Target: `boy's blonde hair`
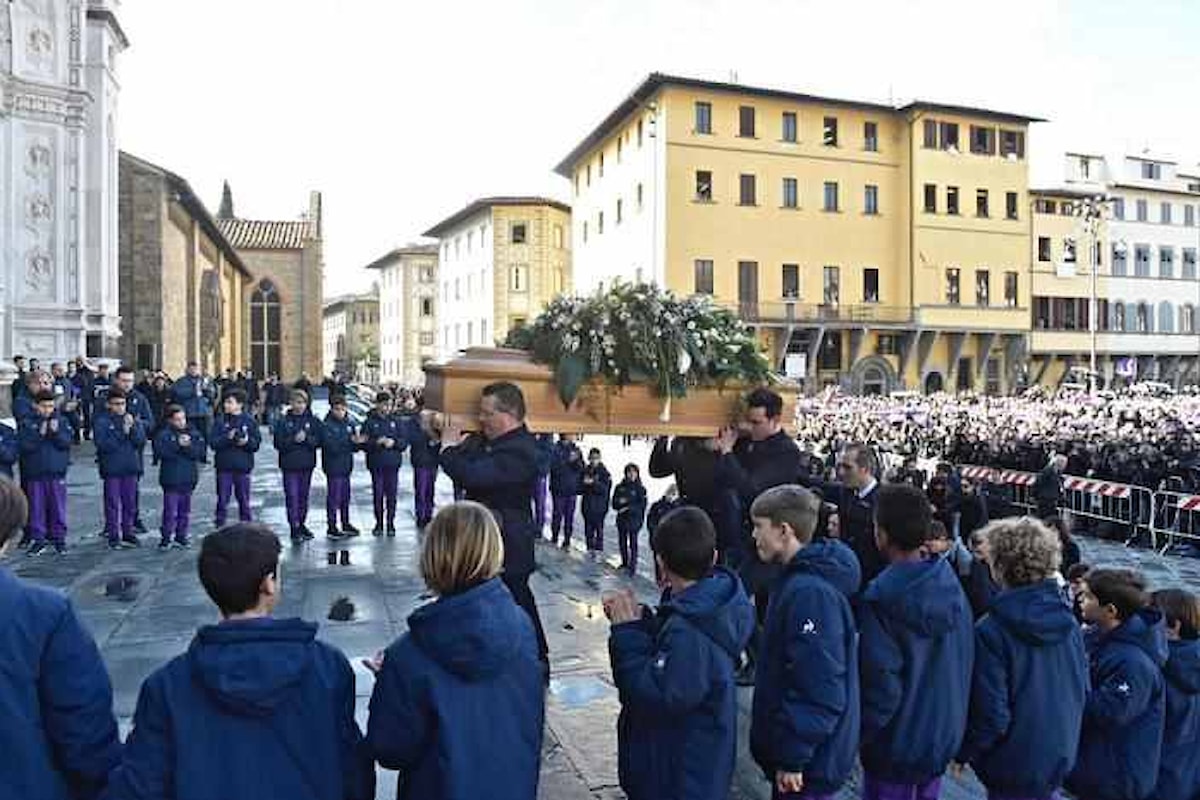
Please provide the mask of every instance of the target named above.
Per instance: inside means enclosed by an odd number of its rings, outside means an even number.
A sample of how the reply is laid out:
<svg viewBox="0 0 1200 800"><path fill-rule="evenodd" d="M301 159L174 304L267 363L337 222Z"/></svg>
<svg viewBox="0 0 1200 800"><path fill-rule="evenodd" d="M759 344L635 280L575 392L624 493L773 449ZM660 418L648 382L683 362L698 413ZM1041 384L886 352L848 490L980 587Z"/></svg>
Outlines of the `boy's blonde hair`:
<svg viewBox="0 0 1200 800"><path fill-rule="evenodd" d="M420 569L427 587L440 596L455 594L492 578L500 573L504 558L504 548L500 530L490 510L476 502L462 501L441 508L427 528L420 560Z"/></svg>
<svg viewBox="0 0 1200 800"><path fill-rule="evenodd" d="M1001 519L991 523L976 533L986 542L989 564L997 578L1007 587L1019 587L1041 582L1054 576L1058 571L1061 564L1061 545L1058 534L1041 521L1031 517Z"/></svg>

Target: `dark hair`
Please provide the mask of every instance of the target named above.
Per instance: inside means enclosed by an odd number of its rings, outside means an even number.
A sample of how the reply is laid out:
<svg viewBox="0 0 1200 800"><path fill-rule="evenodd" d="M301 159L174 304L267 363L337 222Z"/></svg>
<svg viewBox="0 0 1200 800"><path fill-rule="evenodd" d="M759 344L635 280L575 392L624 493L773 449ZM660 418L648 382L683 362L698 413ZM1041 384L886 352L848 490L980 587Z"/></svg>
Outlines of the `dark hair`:
<svg viewBox="0 0 1200 800"><path fill-rule="evenodd" d="M716 538L715 528L705 512L695 507L683 507L670 512L660 520L652 535L652 548L671 572L687 580L699 580L709 573L713 566Z"/></svg>
<svg viewBox="0 0 1200 800"><path fill-rule="evenodd" d="M163 415L164 419L170 418L176 414L184 412L184 408L181 406L173 403L166 406Z"/></svg>
<svg viewBox="0 0 1200 800"><path fill-rule="evenodd" d="M863 443L856 442L847 445L843 451L851 462L855 464L861 469L867 469L873 472L875 460L874 454L870 447Z"/></svg>
<svg viewBox="0 0 1200 800"><path fill-rule="evenodd" d="M482 391L482 397L493 397L497 410L511 415L520 422L524 421L526 414L525 399L519 387L509 382L497 382L485 386Z"/></svg>
<svg viewBox="0 0 1200 800"><path fill-rule="evenodd" d="M235 399L240 405L244 405L246 401L246 394L244 390L235 388L225 392L222 402L226 399Z"/></svg>
<svg viewBox="0 0 1200 800"><path fill-rule="evenodd" d="M386 392L379 392L375 397L374 401L376 405L391 401L392 399L391 395Z"/></svg>
<svg viewBox="0 0 1200 800"><path fill-rule="evenodd" d="M780 395L770 389L759 387L750 392L746 399L746 408L763 408L769 420L781 417L783 406L783 401Z"/></svg>
<svg viewBox="0 0 1200 800"><path fill-rule="evenodd" d="M198 561L199 578L206 592L224 615L244 612L257 605L263 578L277 574L281 546L277 537L266 525L251 523L241 523L228 526L204 538Z"/></svg>
<svg viewBox="0 0 1200 800"><path fill-rule="evenodd" d="M627 474L630 469L634 470L640 480L640 469L637 464L630 462L624 467L623 474Z"/></svg>
<svg viewBox="0 0 1200 800"><path fill-rule="evenodd" d="M751 518L767 518L775 527L787 523L801 544L809 544L818 525L821 501L814 493L798 485L785 484L768 489L760 494L753 502L750 511Z"/></svg>
<svg viewBox="0 0 1200 800"><path fill-rule="evenodd" d="M121 375L125 374L134 375L135 370L127 365L122 365L117 368L115 375L119 378Z"/></svg>
<svg viewBox="0 0 1200 800"><path fill-rule="evenodd" d="M126 393L118 388L114 387L109 389L106 398L106 402L117 399L122 400L128 399Z"/></svg>
<svg viewBox="0 0 1200 800"><path fill-rule="evenodd" d="M56 399L54 394L49 391L39 391L34 397L35 403L40 403L48 401L55 402Z"/></svg>
<svg viewBox="0 0 1200 800"><path fill-rule="evenodd" d="M908 484L885 484L879 490L875 515L876 525L886 533L890 544L900 550L910 552L917 550L930 538L932 516L929 500L923 492Z"/></svg>
<svg viewBox="0 0 1200 800"><path fill-rule="evenodd" d="M1102 606L1112 605L1116 609L1119 620L1124 621L1149 604L1146 578L1138 571L1129 569L1107 568L1097 568L1088 572L1086 579L1089 591L1095 596Z"/></svg>
<svg viewBox="0 0 1200 800"><path fill-rule="evenodd" d="M336 394L331 397L330 402L330 406L345 406L347 403L345 396L340 394Z"/></svg>
<svg viewBox="0 0 1200 800"><path fill-rule="evenodd" d="M928 540L942 540L950 538L949 534L944 523L937 519L933 519L930 524Z"/></svg>
<svg viewBox="0 0 1200 800"><path fill-rule="evenodd" d="M1080 562L1068 567L1065 577L1068 582L1076 581L1081 579L1085 579L1091 568L1088 564Z"/></svg>
<svg viewBox="0 0 1200 800"><path fill-rule="evenodd" d="M589 454L588 452L589 459L593 455L598 455L602 456L601 451L597 448L594 447L589 449Z"/></svg>
<svg viewBox="0 0 1200 800"><path fill-rule="evenodd" d="M28 519L28 503L24 493L15 482L7 478L0 477L0 549L18 532L26 526Z"/></svg>
<svg viewBox="0 0 1200 800"><path fill-rule="evenodd" d="M1168 589L1154 592L1152 596L1153 605L1163 613L1169 626L1178 623L1180 627L1180 639L1193 640L1200 638L1200 601L1192 592L1181 589Z"/></svg>

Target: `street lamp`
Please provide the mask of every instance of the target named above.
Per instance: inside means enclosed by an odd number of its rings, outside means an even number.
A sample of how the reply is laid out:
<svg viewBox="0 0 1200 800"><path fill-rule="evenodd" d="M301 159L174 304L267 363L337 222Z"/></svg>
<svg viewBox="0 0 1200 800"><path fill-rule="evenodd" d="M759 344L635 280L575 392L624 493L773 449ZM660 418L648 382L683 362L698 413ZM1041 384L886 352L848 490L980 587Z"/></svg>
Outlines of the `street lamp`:
<svg viewBox="0 0 1200 800"><path fill-rule="evenodd" d="M1099 236L1103 221L1112 203L1112 199L1103 194L1080 198L1072 204L1073 214L1081 220L1085 234L1090 238L1088 253L1090 265L1090 301L1089 324L1090 341L1089 378L1089 392L1094 395L1097 390L1097 349L1099 301L1098 294L1098 274Z"/></svg>

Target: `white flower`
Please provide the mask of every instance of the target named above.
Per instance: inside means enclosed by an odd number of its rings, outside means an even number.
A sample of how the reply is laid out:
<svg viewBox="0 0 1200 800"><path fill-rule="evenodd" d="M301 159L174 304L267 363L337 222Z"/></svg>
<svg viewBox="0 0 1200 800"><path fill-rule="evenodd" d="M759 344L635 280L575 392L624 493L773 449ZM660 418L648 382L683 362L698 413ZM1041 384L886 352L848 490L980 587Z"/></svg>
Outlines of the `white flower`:
<svg viewBox="0 0 1200 800"><path fill-rule="evenodd" d="M681 351L678 366L678 370L681 375L687 374L692 364L692 360L689 352L686 349Z"/></svg>

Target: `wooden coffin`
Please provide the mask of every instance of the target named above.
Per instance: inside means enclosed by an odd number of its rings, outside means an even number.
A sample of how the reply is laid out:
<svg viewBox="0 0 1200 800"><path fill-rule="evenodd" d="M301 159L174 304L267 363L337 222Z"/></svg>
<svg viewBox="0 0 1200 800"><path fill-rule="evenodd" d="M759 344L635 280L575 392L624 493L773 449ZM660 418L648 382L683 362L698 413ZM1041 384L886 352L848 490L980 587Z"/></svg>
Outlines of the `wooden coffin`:
<svg viewBox="0 0 1200 800"><path fill-rule="evenodd" d="M612 387L596 380L584 386L570 408L563 408L550 368L533 362L525 351L494 348L469 348L464 355L445 364L428 364L425 368L425 407L448 416L447 425L465 430L476 430L481 389L496 381L509 381L521 387L527 406L527 425L535 432L567 433L712 436L723 426L736 422L741 410L741 400L749 387L731 384L723 388L690 388L687 397L672 399L669 406L647 385ZM794 419L798 387L787 383L771 386L784 397L783 417L790 429Z"/></svg>

